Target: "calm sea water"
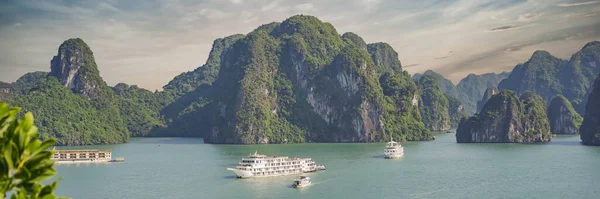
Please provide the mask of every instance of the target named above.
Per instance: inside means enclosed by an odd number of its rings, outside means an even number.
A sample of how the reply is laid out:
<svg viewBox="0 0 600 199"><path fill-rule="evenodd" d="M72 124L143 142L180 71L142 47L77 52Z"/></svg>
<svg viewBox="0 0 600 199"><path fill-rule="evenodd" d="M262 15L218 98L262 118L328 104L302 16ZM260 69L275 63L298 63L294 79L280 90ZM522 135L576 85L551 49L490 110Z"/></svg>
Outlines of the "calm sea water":
<svg viewBox="0 0 600 199"><path fill-rule="evenodd" d="M123 163L65 165L57 165L58 175L63 177L57 190L58 194L79 199L131 198L135 199L170 198L350 198L595 198L600 195L600 147L589 147L580 145L578 136L556 137L549 144L456 144L454 134L436 134L436 141L403 143L406 155L398 160L382 159L384 143L364 144L306 144L260 145L222 145L204 144L202 139L178 138L149 138L133 139L129 144L93 146L100 149L112 149L114 157L123 156L127 161ZM326 166L326 171L309 174L314 185L298 191L290 186L295 176L289 176L255 179L237 179L225 168L235 166L241 159L256 150L261 154L309 157Z"/></svg>

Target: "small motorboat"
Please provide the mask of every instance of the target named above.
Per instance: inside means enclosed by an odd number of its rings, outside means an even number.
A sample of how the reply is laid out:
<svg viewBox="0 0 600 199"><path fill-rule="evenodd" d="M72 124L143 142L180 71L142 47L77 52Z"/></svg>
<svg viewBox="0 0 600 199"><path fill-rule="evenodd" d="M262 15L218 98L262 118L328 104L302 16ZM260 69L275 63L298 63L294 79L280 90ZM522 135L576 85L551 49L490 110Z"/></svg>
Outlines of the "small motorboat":
<svg viewBox="0 0 600 199"><path fill-rule="evenodd" d="M292 186L295 188L301 188L309 186L312 184L310 180L310 177L306 176L300 176L300 178L294 180L294 182Z"/></svg>
<svg viewBox="0 0 600 199"><path fill-rule="evenodd" d="M326 170L325 166L323 165L317 165L315 168L316 171L321 171Z"/></svg>

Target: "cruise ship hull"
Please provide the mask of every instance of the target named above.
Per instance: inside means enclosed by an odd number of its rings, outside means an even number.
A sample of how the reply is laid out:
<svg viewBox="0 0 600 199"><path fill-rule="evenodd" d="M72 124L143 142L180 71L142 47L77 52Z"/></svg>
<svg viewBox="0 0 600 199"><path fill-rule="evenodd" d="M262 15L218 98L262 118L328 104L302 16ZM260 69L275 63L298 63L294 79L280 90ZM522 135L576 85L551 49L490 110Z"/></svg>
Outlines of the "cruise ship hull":
<svg viewBox="0 0 600 199"><path fill-rule="evenodd" d="M252 178L271 177L279 176L294 175L301 174L307 172L292 172L279 174L267 175L255 175L250 171L245 171L234 168L227 168L227 170L234 172L237 178ZM309 171L312 172L316 172L314 171Z"/></svg>
<svg viewBox="0 0 600 199"><path fill-rule="evenodd" d="M54 163L59 164L69 164L86 163L108 163L112 161L109 159L103 159L101 160L58 160Z"/></svg>
<svg viewBox="0 0 600 199"><path fill-rule="evenodd" d="M386 155L385 158L388 159L397 159L402 157L404 155L402 154L388 154L390 155Z"/></svg>
<svg viewBox="0 0 600 199"><path fill-rule="evenodd" d="M254 176L251 171L245 171L233 168L227 168L227 170L234 172L238 178L247 178L254 177Z"/></svg>

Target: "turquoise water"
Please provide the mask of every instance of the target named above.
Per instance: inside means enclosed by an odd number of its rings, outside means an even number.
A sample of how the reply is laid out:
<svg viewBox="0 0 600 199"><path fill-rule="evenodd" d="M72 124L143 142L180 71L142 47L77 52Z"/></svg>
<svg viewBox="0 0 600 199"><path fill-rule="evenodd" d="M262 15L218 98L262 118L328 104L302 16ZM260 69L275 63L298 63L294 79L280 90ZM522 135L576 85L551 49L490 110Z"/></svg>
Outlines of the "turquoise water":
<svg viewBox="0 0 600 199"><path fill-rule="evenodd" d="M384 143L354 144L331 143L323 144L252 145L223 145L203 144L202 139L184 138L149 138L133 139L129 144L98 146L93 148L112 149L114 157L125 157L126 163L63 165L56 166L59 176L63 177L57 190L58 194L78 199L133 198L145 199L158 198L358 198L595 198L600 195L600 147L581 146L577 136L555 137L551 143L530 145L520 144L456 144L454 134L436 134L436 141L403 143L406 155L398 160L382 159ZM225 168L235 166L241 159L256 150L261 154L309 157L327 167L326 171L309 174L314 185L298 191L290 187L295 176L288 176L254 179L238 179Z"/></svg>

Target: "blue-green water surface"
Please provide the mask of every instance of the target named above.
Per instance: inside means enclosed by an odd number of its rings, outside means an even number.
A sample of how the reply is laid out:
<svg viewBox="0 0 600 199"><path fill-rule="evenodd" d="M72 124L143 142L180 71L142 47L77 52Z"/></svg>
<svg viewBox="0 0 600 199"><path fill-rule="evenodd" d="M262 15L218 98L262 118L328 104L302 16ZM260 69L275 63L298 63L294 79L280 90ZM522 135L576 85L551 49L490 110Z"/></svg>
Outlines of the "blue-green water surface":
<svg viewBox="0 0 600 199"><path fill-rule="evenodd" d="M183 199L190 198L340 198L346 199L355 198L595 198L600 195L600 147L581 146L578 136L557 136L549 144L456 144L454 134L440 133L435 141L402 143L405 150L405 156L398 160L387 160L382 157L384 143L322 143L266 145L222 145L204 144L202 139L186 138L135 138L128 144L95 146L93 148L112 150L114 157L125 157L125 163L63 165L56 166L59 176L63 177L57 191L59 195L80 199L130 198L134 199L171 198ZM296 176L288 176L254 179L237 179L226 168L235 166L241 159L254 151L268 155L311 157L319 164L327 167L326 171L308 174L312 178L313 186L299 190L289 187ZM87 146L69 148L91 148Z"/></svg>

